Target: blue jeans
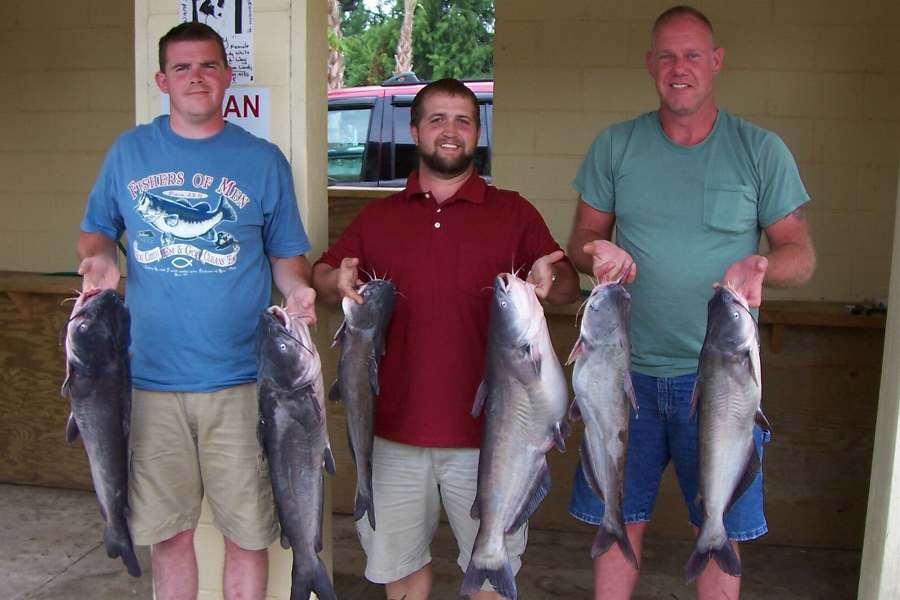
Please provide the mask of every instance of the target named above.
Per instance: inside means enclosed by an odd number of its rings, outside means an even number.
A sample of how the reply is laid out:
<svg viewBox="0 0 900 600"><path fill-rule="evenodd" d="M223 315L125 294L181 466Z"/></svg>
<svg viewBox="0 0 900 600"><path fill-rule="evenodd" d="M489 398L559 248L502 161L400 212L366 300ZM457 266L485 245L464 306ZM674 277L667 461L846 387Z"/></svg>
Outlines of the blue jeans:
<svg viewBox="0 0 900 600"><path fill-rule="evenodd" d="M690 522L698 528L702 522L701 508L696 501L699 483L698 450L698 419L690 416L692 392L697 375L692 374L668 378L658 378L632 372L632 378L639 409L637 414L631 411L624 486L623 515L626 523L648 522L654 507L662 474L669 462L673 463L683 497L688 509ZM751 540L763 535L768 531L763 509L762 469L752 484L725 515L724 523L730 539L737 541ZM587 523L600 524L604 511L603 502L591 491L580 464L576 471L569 511L572 516ZM762 458L763 444L769 440L769 434L756 426L753 432L758 455Z"/></svg>

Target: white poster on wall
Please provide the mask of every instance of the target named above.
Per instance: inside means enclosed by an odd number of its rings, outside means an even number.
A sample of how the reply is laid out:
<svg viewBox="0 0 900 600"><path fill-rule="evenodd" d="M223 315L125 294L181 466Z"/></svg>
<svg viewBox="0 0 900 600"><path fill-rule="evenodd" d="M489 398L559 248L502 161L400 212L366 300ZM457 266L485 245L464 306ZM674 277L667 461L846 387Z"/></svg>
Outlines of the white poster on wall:
<svg viewBox="0 0 900 600"><path fill-rule="evenodd" d="M178 15L181 22L195 21L207 24L222 36L229 64L233 72L232 83L247 84L253 82L253 49L252 38L253 16L253 0L179 0Z"/></svg>
<svg viewBox="0 0 900 600"><path fill-rule="evenodd" d="M258 137L271 141L269 137L269 123L270 117L269 94L268 88L234 87L226 91L222 106L223 117L228 121L238 125ZM169 114L169 96L161 93L160 100L160 114Z"/></svg>

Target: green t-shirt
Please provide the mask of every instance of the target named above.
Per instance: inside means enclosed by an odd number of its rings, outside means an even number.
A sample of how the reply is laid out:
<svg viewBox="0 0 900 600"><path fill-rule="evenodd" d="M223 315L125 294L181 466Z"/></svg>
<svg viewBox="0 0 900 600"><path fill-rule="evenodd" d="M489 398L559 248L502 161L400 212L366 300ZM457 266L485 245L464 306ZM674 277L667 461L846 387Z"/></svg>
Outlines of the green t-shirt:
<svg viewBox="0 0 900 600"><path fill-rule="evenodd" d="M632 347L632 365L635 371L658 377L670 377L695 372L705 332L708 301L713 291L711 287L735 261L758 252L760 232L810 200L790 151L777 135L720 110L710 135L700 144L688 147L675 144L663 133L656 111L608 128L595 139L572 184L589 206L616 215L616 243L631 255L637 264L637 279L629 287L632 297L630 331Z"/></svg>

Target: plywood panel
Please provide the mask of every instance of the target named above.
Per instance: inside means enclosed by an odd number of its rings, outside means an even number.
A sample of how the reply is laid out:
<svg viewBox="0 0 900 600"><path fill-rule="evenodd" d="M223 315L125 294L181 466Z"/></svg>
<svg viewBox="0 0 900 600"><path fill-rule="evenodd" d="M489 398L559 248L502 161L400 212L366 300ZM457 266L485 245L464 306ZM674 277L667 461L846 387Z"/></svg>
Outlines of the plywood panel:
<svg viewBox="0 0 900 600"><path fill-rule="evenodd" d="M64 296L18 292L11 297L8 293L0 293L0 414L0 481L86 489L90 489L90 478L86 456L80 441L68 446L64 438L64 430L69 411L68 402L60 396L60 388L65 374L64 357L60 334L72 305L61 306Z"/></svg>

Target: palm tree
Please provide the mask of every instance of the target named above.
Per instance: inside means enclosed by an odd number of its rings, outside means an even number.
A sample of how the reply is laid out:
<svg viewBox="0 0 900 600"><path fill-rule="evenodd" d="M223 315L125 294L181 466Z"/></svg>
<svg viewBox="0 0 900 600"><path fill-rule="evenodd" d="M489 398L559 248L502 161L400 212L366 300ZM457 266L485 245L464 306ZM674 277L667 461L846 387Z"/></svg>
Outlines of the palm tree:
<svg viewBox="0 0 900 600"><path fill-rule="evenodd" d="M329 52L327 68L327 85L329 90L343 87L344 71L343 55L341 46L342 42L341 21L341 3L337 0L327 0L328 4L328 30Z"/></svg>
<svg viewBox="0 0 900 600"><path fill-rule="evenodd" d="M412 43L413 21L414 12L419 0L404 0L404 15L395 56L395 67L393 73L396 76L413 70L412 59Z"/></svg>

